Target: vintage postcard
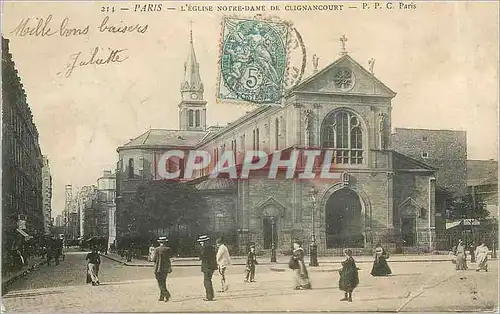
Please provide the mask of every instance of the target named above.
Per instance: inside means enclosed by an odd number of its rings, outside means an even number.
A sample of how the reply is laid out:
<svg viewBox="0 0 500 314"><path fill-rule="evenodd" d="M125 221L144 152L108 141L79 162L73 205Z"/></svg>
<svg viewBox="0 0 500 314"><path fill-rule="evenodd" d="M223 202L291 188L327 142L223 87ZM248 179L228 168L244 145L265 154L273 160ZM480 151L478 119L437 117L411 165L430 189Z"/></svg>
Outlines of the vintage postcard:
<svg viewBox="0 0 500 314"><path fill-rule="evenodd" d="M3 1L2 8L2 311L47 313L86 312L399 312L498 311L498 116L499 4L495 1L323 1L199 2L189 1Z"/></svg>

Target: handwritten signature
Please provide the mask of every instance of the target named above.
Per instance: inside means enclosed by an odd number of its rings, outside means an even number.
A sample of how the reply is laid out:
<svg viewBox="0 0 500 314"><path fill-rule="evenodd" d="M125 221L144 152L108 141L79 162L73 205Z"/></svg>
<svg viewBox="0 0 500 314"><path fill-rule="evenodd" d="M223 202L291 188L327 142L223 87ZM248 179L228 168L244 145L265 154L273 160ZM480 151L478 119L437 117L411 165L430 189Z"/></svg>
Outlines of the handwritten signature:
<svg viewBox="0 0 500 314"><path fill-rule="evenodd" d="M10 33L21 36L49 37L57 34L62 37L85 35L89 34L90 25L86 25L82 27L75 27L70 24L70 19L67 17L62 20L57 29L52 28L52 24L53 15L49 14L46 19L38 17L33 20L30 18L26 18L22 19L18 26ZM101 33L130 33L134 32L142 34L148 31L148 25L142 25L138 24L132 25L124 25L122 21L116 24L111 23L109 16L105 16L97 28ZM35 26L32 21L37 21Z"/></svg>
<svg viewBox="0 0 500 314"><path fill-rule="evenodd" d="M129 49L112 49L108 48L109 53L99 56L104 49L97 47L95 47L89 59L82 56L82 52L75 53L70 56L70 60L66 67L65 77L68 78L71 76L75 68L80 67L84 67L90 65L104 65L114 63L120 63L128 59L129 57L122 54Z"/></svg>

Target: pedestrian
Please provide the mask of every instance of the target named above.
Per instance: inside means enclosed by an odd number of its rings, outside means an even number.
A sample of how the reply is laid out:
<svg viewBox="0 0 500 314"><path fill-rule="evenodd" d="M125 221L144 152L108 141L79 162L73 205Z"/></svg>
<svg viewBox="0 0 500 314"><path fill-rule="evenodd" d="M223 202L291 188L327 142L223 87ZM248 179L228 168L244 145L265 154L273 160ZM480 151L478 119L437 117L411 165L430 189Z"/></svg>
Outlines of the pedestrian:
<svg viewBox="0 0 500 314"><path fill-rule="evenodd" d="M197 239L201 246L201 253L200 257L201 261L201 270L204 275L204 285L206 292L206 298L202 299L205 301L214 301L214 293L212 281L212 277L214 272L217 268L216 252L213 246L209 242L210 238L206 235L202 235Z"/></svg>
<svg viewBox="0 0 500 314"><path fill-rule="evenodd" d="M288 266L294 271L295 286L294 289L297 290L311 289L311 284L309 278L307 269L304 260L304 251L299 240L295 240L293 244L294 248L292 256Z"/></svg>
<svg viewBox="0 0 500 314"><path fill-rule="evenodd" d="M216 257L218 270L221 277L221 288L220 292L224 292L228 290L228 284L226 283L226 279L225 274L227 266L231 264L231 261L229 251L222 238L218 238L216 242L218 249Z"/></svg>
<svg viewBox="0 0 500 314"><path fill-rule="evenodd" d="M255 252L255 246L251 244L250 248L250 252L248 254L246 264L246 273L244 282L255 282L254 277L255 277L255 273L256 265L258 265Z"/></svg>
<svg viewBox="0 0 500 314"><path fill-rule="evenodd" d="M387 262L388 255L384 249L382 248L380 244L376 244L375 254L375 258L372 269L371 274L373 276L385 276L393 274Z"/></svg>
<svg viewBox="0 0 500 314"><path fill-rule="evenodd" d="M475 243L473 242L471 242L469 246L469 252L471 259L471 263L475 263L476 262L475 249Z"/></svg>
<svg viewBox="0 0 500 314"><path fill-rule="evenodd" d="M342 262L342 268L339 272L340 276L339 283L339 289L345 292L344 298L340 301L345 301L352 302L352 293L359 283L358 269L354 260L352 256L352 250L346 249L344 253L347 259Z"/></svg>
<svg viewBox="0 0 500 314"><path fill-rule="evenodd" d="M88 274L90 275L92 283L92 286L96 286L99 285L98 270L100 263L100 258L97 247L93 247L91 252L87 254L86 259L88 261L87 268Z"/></svg>
<svg viewBox="0 0 500 314"><path fill-rule="evenodd" d="M475 252L477 259L478 265L476 271L485 270L487 273L488 269L487 266L488 256L489 250L483 241L483 243L477 247Z"/></svg>
<svg viewBox="0 0 500 314"><path fill-rule="evenodd" d="M465 248L462 240L460 239L456 249L455 256L456 254L456 270L466 270L468 269L467 265L466 258Z"/></svg>
<svg viewBox="0 0 500 314"><path fill-rule="evenodd" d="M153 243L152 242L149 248L148 261L151 262L153 261L153 256L155 249L155 247Z"/></svg>
<svg viewBox="0 0 500 314"><path fill-rule="evenodd" d="M158 283L160 291L160 296L158 301L163 301L167 302L171 299L171 295L167 288L166 281L168 274L172 272L171 262L172 252L171 248L166 245L169 240L165 237L159 237L158 241L160 245L154 249L152 259L154 263L154 267L155 277Z"/></svg>

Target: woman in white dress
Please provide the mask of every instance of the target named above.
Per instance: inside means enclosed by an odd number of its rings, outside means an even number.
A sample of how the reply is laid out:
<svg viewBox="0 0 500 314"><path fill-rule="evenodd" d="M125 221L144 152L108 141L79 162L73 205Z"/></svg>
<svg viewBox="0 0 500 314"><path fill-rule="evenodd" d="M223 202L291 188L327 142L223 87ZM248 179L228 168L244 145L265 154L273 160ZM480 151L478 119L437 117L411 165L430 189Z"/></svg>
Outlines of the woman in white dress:
<svg viewBox="0 0 500 314"><path fill-rule="evenodd" d="M476 271L485 270L486 272L488 271L487 267L488 255L489 250L485 243L482 243L481 245L477 247L475 253L478 265Z"/></svg>

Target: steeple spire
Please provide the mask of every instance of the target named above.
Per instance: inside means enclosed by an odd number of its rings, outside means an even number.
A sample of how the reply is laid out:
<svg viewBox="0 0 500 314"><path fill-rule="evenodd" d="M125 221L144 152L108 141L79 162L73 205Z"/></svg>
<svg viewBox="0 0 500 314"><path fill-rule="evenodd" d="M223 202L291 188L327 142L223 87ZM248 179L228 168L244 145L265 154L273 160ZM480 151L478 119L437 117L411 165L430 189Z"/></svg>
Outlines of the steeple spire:
<svg viewBox="0 0 500 314"><path fill-rule="evenodd" d="M190 33L189 40L189 50L187 59L185 63L185 68L184 79L181 85L181 92L186 92L203 93L203 86L199 72L199 65L197 61L195 52L194 48L192 28L192 20L191 23Z"/></svg>

